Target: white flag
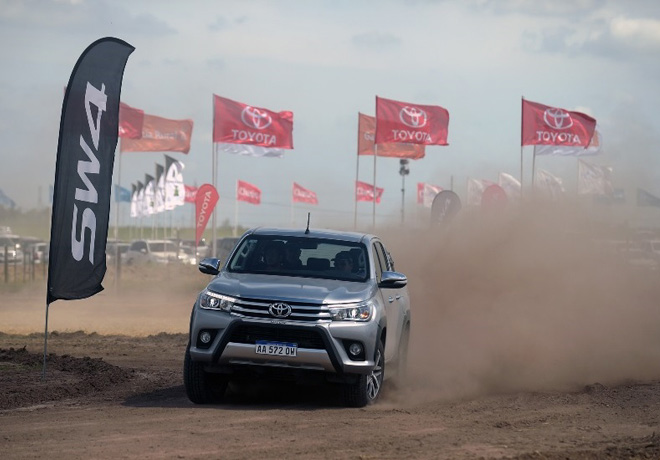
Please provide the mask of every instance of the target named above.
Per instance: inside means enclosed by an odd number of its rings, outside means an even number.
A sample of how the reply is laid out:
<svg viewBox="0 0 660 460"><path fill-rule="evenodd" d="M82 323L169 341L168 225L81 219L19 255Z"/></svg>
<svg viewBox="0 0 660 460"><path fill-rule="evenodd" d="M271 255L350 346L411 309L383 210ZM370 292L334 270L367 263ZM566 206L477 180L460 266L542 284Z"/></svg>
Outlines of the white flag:
<svg viewBox="0 0 660 460"><path fill-rule="evenodd" d="M224 152L234 154L257 157L275 157L280 158L284 156L284 149L278 148L271 148L245 144L221 143L216 143L216 152Z"/></svg>
<svg viewBox="0 0 660 460"><path fill-rule="evenodd" d="M516 178L509 174L505 173L499 173L499 186L506 192L507 196L510 200L516 200L520 198L521 190L521 183Z"/></svg>
<svg viewBox="0 0 660 460"><path fill-rule="evenodd" d="M154 176L146 175L145 182L144 194L143 205L143 216L155 214L155 181Z"/></svg>
<svg viewBox="0 0 660 460"><path fill-rule="evenodd" d="M182 172L185 164L166 155L165 188L165 210L171 210L178 206L183 206L185 202L185 194L184 181Z"/></svg>
<svg viewBox="0 0 660 460"><path fill-rule="evenodd" d="M540 169L536 171L535 182L535 188L547 196L556 201L565 191L563 187L563 181L559 177L555 176L547 171Z"/></svg>
<svg viewBox="0 0 660 460"><path fill-rule="evenodd" d="M495 185L495 183L488 180L468 178L467 189L467 206L481 206L482 195L486 188L491 185Z"/></svg>
<svg viewBox="0 0 660 460"><path fill-rule="evenodd" d="M578 160L578 185L577 190L579 195L612 195L614 191L611 178L613 170L612 166L604 166L594 165L582 160Z"/></svg>

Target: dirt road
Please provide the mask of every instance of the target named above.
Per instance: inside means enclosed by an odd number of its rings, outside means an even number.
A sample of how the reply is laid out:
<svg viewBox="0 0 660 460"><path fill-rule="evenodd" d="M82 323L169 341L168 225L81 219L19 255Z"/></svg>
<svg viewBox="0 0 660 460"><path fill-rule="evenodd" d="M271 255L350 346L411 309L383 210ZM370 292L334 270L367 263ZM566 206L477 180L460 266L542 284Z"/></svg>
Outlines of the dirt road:
<svg viewBox="0 0 660 460"><path fill-rule="evenodd" d="M551 231L536 233L515 223L478 238L468 232L445 236L434 245L418 245L419 238L387 235L399 270L409 275L413 310L409 386L399 389L387 386L380 402L363 409L343 408L336 388L329 386L290 386L263 381L244 388L231 388L225 403L215 406L194 406L185 397L181 375L189 313L195 294L209 280L195 270L126 270L118 290L110 272L105 280L107 290L85 301L55 302L50 308L47 380L41 381L45 287L38 283L23 289L0 289L0 452L3 459L30 458L427 458L456 459L489 458L545 459L660 458L660 285L657 272L642 271L556 238L547 222L535 220L533 224Z"/></svg>

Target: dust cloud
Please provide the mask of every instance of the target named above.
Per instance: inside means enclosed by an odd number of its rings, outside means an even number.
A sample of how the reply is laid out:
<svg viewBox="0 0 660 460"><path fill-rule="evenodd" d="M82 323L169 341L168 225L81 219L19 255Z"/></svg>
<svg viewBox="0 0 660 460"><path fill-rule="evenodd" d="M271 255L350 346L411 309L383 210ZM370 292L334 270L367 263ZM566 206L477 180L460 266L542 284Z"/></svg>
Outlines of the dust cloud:
<svg viewBox="0 0 660 460"><path fill-rule="evenodd" d="M489 215L479 212L462 212L451 225L417 233L390 229L382 235L395 259L397 269L408 276L412 307L412 322L410 356L410 387L404 395L413 398L444 397L451 398L518 391L571 391L597 382L605 385L660 377L660 272L630 265L624 256L599 241L625 240L631 232L590 222L579 207L546 203L533 209L519 209L508 214Z"/></svg>

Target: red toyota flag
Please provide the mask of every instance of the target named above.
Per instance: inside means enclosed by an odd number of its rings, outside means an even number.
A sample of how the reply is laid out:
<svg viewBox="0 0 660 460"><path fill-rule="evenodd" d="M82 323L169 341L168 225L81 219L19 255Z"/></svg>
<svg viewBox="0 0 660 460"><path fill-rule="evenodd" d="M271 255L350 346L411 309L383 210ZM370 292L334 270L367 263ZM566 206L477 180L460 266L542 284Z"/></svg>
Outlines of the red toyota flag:
<svg viewBox="0 0 660 460"><path fill-rule="evenodd" d="M189 203L195 203L196 201L196 196L198 189L198 187L184 185L185 193L184 202Z"/></svg>
<svg viewBox="0 0 660 460"><path fill-rule="evenodd" d="M356 201L361 201L374 202L374 186L370 184L360 181L356 181ZM376 204L380 203L381 199L384 189L376 186Z"/></svg>
<svg viewBox="0 0 660 460"><path fill-rule="evenodd" d="M289 111L274 112L267 109L255 107L214 95L214 112L213 143L220 143L247 144L265 147L293 149L293 113Z"/></svg>
<svg viewBox="0 0 660 460"><path fill-rule="evenodd" d="M131 107L124 103L120 102L119 113L119 127L118 134L120 138L138 139L142 136L142 132L144 120L144 111L142 110Z"/></svg>
<svg viewBox="0 0 660 460"><path fill-rule="evenodd" d="M358 134L358 155L374 155L376 119L373 117L359 113ZM417 144L389 143L379 145L377 152L378 156L417 159L425 157L425 146Z"/></svg>
<svg viewBox="0 0 660 460"><path fill-rule="evenodd" d="M303 187L298 184L294 182L292 196L293 202L299 202L317 205L318 203L317 197L316 193Z"/></svg>
<svg viewBox="0 0 660 460"><path fill-rule="evenodd" d="M256 186L252 184L239 180L237 182L237 201L245 201L257 205L259 205L261 201L261 190Z"/></svg>
<svg viewBox="0 0 660 460"><path fill-rule="evenodd" d="M376 144L395 143L406 143L428 145L447 145L449 114L447 110L440 106L420 105L380 98L376 95L376 119L375 140Z"/></svg>
<svg viewBox="0 0 660 460"><path fill-rule="evenodd" d="M578 146L588 147L593 136L596 125L596 120L588 115L579 112L567 111L563 109L552 107L522 99L522 118L521 145L545 145Z"/></svg>
<svg viewBox="0 0 660 460"><path fill-rule="evenodd" d="M206 227L209 219L218 200L219 196L216 189L210 184L203 184L197 191L195 200L196 206L196 245L198 245Z"/></svg>
<svg viewBox="0 0 660 460"><path fill-rule="evenodd" d="M156 151L155 152L175 151L185 153L189 153L193 125L193 121L189 119L181 120L173 120L145 114L144 119L141 138L137 139L121 138L120 152Z"/></svg>

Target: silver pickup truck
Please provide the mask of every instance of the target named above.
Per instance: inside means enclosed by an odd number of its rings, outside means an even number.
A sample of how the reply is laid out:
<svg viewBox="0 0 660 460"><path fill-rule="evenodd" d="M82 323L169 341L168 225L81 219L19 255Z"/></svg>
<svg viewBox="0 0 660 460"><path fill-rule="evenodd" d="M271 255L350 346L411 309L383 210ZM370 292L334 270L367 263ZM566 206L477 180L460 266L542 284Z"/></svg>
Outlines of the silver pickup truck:
<svg viewBox="0 0 660 460"><path fill-rule="evenodd" d="M191 314L190 335L184 362L184 382L187 395L193 403L214 403L222 399L229 381L254 378L284 378L296 381L315 376L327 381L342 384L346 406L362 407L378 399L385 377L403 378L405 371L411 316L406 276L394 270L393 259L380 239L375 235L324 230L292 230L259 228L246 231L223 265L218 259L204 259L199 265L200 272L215 276L197 298Z"/></svg>

